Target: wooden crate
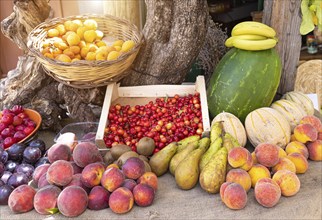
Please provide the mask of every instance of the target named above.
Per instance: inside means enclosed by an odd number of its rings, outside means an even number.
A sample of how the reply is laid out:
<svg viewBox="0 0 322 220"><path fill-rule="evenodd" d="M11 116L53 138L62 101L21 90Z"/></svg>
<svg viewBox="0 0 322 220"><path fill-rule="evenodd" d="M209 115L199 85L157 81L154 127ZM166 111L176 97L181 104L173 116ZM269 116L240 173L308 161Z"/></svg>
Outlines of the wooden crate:
<svg viewBox="0 0 322 220"><path fill-rule="evenodd" d="M205 81L203 76L198 76L195 83L190 84L176 85L152 85L144 86L124 87L120 87L119 84L111 84L107 86L105 97L101 114L97 132L96 137L96 145L101 149L107 149L104 140L104 131L108 123L108 116L110 105L118 103L122 105L142 105L154 100L158 97L172 97L177 94L181 96L185 96L189 94L193 94L196 92L200 92L200 98L202 114L203 126L203 132L202 136L209 136L210 130L210 123L207 100L206 93L206 88Z"/></svg>

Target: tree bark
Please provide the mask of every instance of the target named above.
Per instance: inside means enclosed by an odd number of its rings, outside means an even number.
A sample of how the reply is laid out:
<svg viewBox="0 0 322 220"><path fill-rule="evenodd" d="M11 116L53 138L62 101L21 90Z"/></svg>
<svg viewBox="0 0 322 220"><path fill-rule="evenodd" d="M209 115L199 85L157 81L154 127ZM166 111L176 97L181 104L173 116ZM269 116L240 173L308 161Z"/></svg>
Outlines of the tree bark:
<svg viewBox="0 0 322 220"><path fill-rule="evenodd" d="M301 1L299 0L279 1L281 0L265 0L264 4L263 23L271 26L276 30L279 41L276 47L279 54L281 58L282 64L282 74L280 84L278 89L278 93L283 94L289 91L294 90L294 86L296 74L296 71L299 60L301 48L301 36L299 31L300 29L301 18L300 15L300 7Z"/></svg>
<svg viewBox="0 0 322 220"><path fill-rule="evenodd" d="M170 84L182 83L199 53L204 42L208 26L208 6L206 0L175 0L171 1L163 0L146 0L147 10L147 17L143 32L145 39L145 43L140 50L129 75L122 80L122 85Z"/></svg>

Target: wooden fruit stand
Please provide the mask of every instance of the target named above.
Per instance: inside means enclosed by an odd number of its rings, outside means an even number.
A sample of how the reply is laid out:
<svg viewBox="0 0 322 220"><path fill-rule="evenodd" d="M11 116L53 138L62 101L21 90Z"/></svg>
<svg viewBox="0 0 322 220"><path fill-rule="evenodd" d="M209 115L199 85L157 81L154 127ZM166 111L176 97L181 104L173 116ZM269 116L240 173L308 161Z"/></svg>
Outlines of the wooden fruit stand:
<svg viewBox="0 0 322 220"><path fill-rule="evenodd" d="M0 81L0 109L7 109L0 114L0 123L15 128L13 120L7 124L1 121L3 115L10 114L13 104L38 111L42 117L37 125L37 134L25 143L28 148L33 139L39 138L47 144L48 169L38 177L32 176L31 181L23 186L34 188L25 198L14 190L8 199L10 205L0 205L1 219L109 219L308 219L321 219L322 213L322 165L320 157L322 126L320 112L316 111L310 99L301 93L291 94L295 87L301 48L301 36L299 32L302 19L300 14L301 0L286 1L264 0L263 23L271 27L275 34L264 38L278 39L276 50L270 61L276 65L270 70L276 71L275 78L281 73L280 83L269 85L270 94L252 89L244 95L268 96L265 105L251 110L243 118L229 113L233 119L228 114L220 120L212 121L215 116L207 103L216 99L207 89L213 86L212 76L216 67L222 64L228 49L224 46L228 35L209 17L207 0L146 0L146 18L137 16L142 10L142 1L126 1L103 4L109 12L125 17L134 7L134 21L139 26L146 19L141 35L136 33L137 40L129 54L134 54L125 72L119 73L115 70L116 75L97 84L75 82L54 77L56 59L49 60L51 72L46 67L40 47L35 51L29 50L34 43L30 36L37 33L46 34L49 29L37 30L38 25L53 21L52 12L47 0L15 0L13 13L1 23L1 31L25 53L19 60L16 69L9 72L6 78ZM17 207L15 202L25 204L31 194L41 190L40 180L43 176L44 185L55 186L59 191L55 208L41 212L36 208L33 198L32 208ZM248 173L255 162L268 170L262 182L277 190L264 198L278 197L275 202L259 201L260 193L267 193L266 188L259 193L255 192L259 177ZM153 142L152 152L145 154L139 152L139 136L126 140L130 132L116 130L123 126L134 128L133 134L142 133L140 129L151 126L153 133L144 132ZM89 195L96 185L105 190L108 202L104 201L104 209L93 210L89 206ZM294 102L298 112L289 115L288 108L284 109L285 116L270 104L281 99L288 104L300 96L306 97ZM181 139L168 139L160 145L160 136L178 134L173 125L174 119L177 127L179 123L191 130ZM189 161L189 169L182 169L180 174L171 170L171 158L186 150L178 164ZM198 75L193 83L184 82L191 68L197 64L203 67L203 75ZM88 132L82 127L70 132L67 125L75 122L94 124L95 130ZM227 174L233 170L243 171L250 178L238 180L239 176L233 177L237 182L227 180ZM284 157L294 166L280 169L285 178L273 177L279 170L278 166ZM239 144L236 134L228 134L228 126L238 134L233 124L237 122L245 143ZM106 61L94 62L85 67L95 79L96 68ZM106 144L108 132L119 132L123 139L119 142L112 136L113 143ZM73 188L84 194L84 200L69 195L61 193ZM228 153L238 148L247 153L235 156L237 162L244 160L243 164L234 165L234 155ZM286 149L289 142L298 142L306 151ZM118 116L131 117L130 105L137 112L135 118L124 123ZM139 120L146 115L145 108L153 108L161 115L153 114L144 118L148 125ZM120 159L128 151L137 155L129 158L141 161L136 163ZM225 189L236 184L240 189L225 198ZM134 33L137 29L130 29L128 23L114 31ZM148 188L150 194L133 193L138 185ZM147 180L140 178L147 173L157 180L157 187ZM121 146L129 148L116 157L112 148ZM77 178L82 185L70 186L78 167L80 171ZM6 149L7 156L13 155L26 163L24 150L18 156ZM185 96L191 98L184 104L176 106L176 101ZM207 152L209 156L207 163L201 168L200 163ZM158 133L156 128L160 120L165 131ZM72 63L60 66L62 72L71 66L77 71ZM232 79L225 82L219 78L217 84L230 85ZM259 145L267 146L272 150L260 152ZM125 179L131 179L135 186L125 186ZM89 15L72 17L85 22ZM320 95L319 82L312 91ZM115 117L117 121L113 130L109 126ZM186 179L180 183L178 179L183 172ZM275 160L271 165L265 165L266 160ZM257 113L258 126L252 121ZM248 182L249 188L245 189L242 181ZM184 185L196 180L190 188ZM164 114L168 118L162 121L159 117ZM212 184L211 189L205 187L206 182ZM291 179L284 187L282 181ZM90 177L85 175L91 172L97 172ZM1 166L4 153L0 152ZM97 198L93 192L94 207ZM120 53L121 59L129 55ZM206 168L213 172L207 176ZM84 138L88 133L92 135L89 139ZM115 66L120 59L110 63ZM188 143L190 137L198 138ZM83 204L74 209L73 204ZM231 102L239 97L234 94ZM152 203L146 206L145 199ZM65 133L72 136L62 138ZM125 197L129 191L132 197ZM94 165L89 169L85 170L88 165ZM57 171L53 164L62 170ZM122 50L123 41L118 51ZM115 193L120 188L121 194ZM251 135L257 136L253 141ZM242 107L236 107L241 112ZM179 112L168 110L172 108ZM111 112L115 114L110 118Z"/></svg>

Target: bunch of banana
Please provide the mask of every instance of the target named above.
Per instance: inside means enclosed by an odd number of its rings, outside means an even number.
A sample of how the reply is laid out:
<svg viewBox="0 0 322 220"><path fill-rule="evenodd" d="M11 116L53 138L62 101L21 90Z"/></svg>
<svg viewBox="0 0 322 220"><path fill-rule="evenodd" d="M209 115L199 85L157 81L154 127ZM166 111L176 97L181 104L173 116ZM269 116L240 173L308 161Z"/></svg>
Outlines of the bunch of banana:
<svg viewBox="0 0 322 220"><path fill-rule="evenodd" d="M277 43L276 33L274 29L262 23L258 22L250 21L245 21L247 22L242 22L236 25L233 29L231 33L232 37L228 38L224 44L228 47L234 47L245 50L253 51L264 50L269 49L274 47Z"/></svg>

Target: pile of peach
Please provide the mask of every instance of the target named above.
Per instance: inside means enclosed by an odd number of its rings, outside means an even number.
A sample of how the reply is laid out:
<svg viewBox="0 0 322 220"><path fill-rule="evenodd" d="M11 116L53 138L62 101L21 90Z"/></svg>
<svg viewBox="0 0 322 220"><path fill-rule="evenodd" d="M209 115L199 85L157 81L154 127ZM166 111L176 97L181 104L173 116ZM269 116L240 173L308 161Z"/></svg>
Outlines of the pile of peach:
<svg viewBox="0 0 322 220"><path fill-rule="evenodd" d="M48 151L48 158L51 164L44 164L36 168L33 174L33 181L38 187L37 191L32 186L26 185L22 185L15 189L10 195L8 200L8 204L13 213L22 213L30 211L34 208L38 213L46 215L59 212L65 216L70 217L80 216L87 208L93 210L101 210L109 207L114 213L125 213L131 210L134 205L143 206L147 206L152 205L158 185L157 176L152 172L146 172L145 165L141 159L134 157L128 158L120 169L116 164L107 165L103 162L103 158L96 145L90 142L82 142L75 146L58 143L54 144Z"/></svg>
<svg viewBox="0 0 322 220"><path fill-rule="evenodd" d="M220 187L220 195L223 202L226 206L232 209L241 209L245 207L247 203L247 193L251 187L254 188L255 197L258 203L265 207L273 207L278 203L281 196L289 197L294 195L300 190L300 181L297 174L302 174L306 172L309 166L308 159L315 161L322 161L322 125L320 120L314 116L306 116L301 120L300 124L295 127L291 142L286 146L285 150L275 145L267 143L262 143L257 146L252 154L246 148L238 147L229 151L228 158L229 170L226 176L226 182Z"/></svg>

